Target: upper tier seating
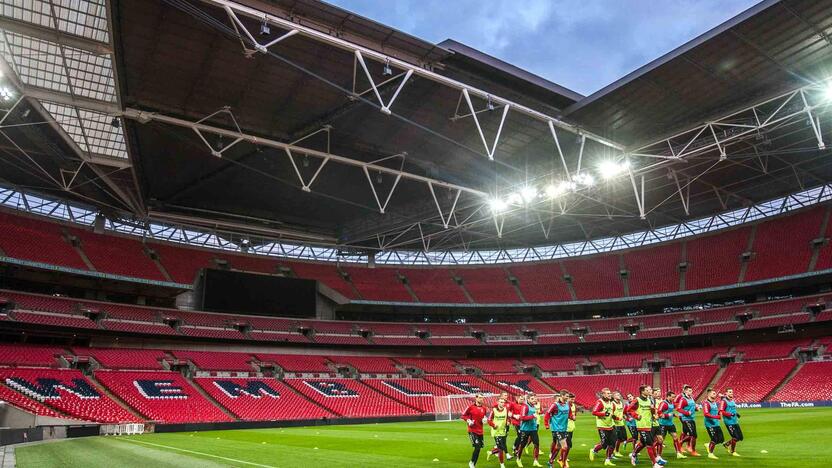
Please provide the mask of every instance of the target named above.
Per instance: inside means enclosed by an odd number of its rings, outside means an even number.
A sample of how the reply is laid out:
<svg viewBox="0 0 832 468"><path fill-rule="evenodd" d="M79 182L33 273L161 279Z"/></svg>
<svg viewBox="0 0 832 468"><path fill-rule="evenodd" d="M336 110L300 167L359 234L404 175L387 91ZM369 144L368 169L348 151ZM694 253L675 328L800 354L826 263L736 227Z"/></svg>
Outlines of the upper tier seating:
<svg viewBox="0 0 832 468"><path fill-rule="evenodd" d="M745 280L750 281L779 277L806 272L808 268L812 253L810 242L821 235L820 230L824 215L825 207L814 208L775 220L770 220L759 225L757 229L752 248L755 254L753 258L748 265ZM783 248L785 244L789 244L788 255L783 255Z"/></svg>
<svg viewBox="0 0 832 468"><path fill-rule="evenodd" d="M402 283L397 277L396 269L386 268L344 267L344 269L350 276L351 281L364 299L393 302L411 302L413 299Z"/></svg>
<svg viewBox="0 0 832 468"><path fill-rule="evenodd" d="M395 363L390 358L384 357L356 356L329 356L329 359L336 364L343 364L351 366L360 372L369 373L396 374L401 372L395 367Z"/></svg>
<svg viewBox="0 0 832 468"><path fill-rule="evenodd" d="M681 243L676 242L668 245L663 245L627 252L623 257L628 274L627 279L630 296L638 296L679 291L679 275L678 266L681 261Z"/></svg>
<svg viewBox="0 0 832 468"><path fill-rule="evenodd" d="M131 276L160 281L166 280L159 269L153 262L148 255L144 253L142 243L134 237L124 237L110 234L104 235L75 228L68 231L81 240L82 249L97 271L126 276Z"/></svg>
<svg viewBox="0 0 832 468"><path fill-rule="evenodd" d="M331 417L332 413L305 399L287 385L275 379L253 378L235 378L212 377L208 378L195 378L194 381L212 397L235 415L242 420L253 421L266 421L308 419L317 419L325 417Z"/></svg>
<svg viewBox="0 0 832 468"><path fill-rule="evenodd" d="M751 228L747 227L741 227L702 237L693 238L687 241L686 249L687 257L687 268L685 272L685 290L695 290L738 283L741 266L740 257L742 253L746 251ZM713 253L719 251L719 256Z"/></svg>
<svg viewBox="0 0 832 468"><path fill-rule="evenodd" d="M561 268L561 263L537 263L525 265L520 264L509 266L509 272L518 279L518 286L526 301L531 303L544 302L559 302L572 300L567 285L563 280L563 272Z"/></svg>
<svg viewBox="0 0 832 468"><path fill-rule="evenodd" d="M828 400L832 391L832 361L826 361L824 362L806 362L802 367L783 388L782 388L770 399L773 401L805 401Z"/></svg>
<svg viewBox="0 0 832 468"><path fill-rule="evenodd" d="M597 400L601 389L607 387L614 391L619 390L624 393L629 392L635 393L641 384L652 384L652 373L635 373L633 374L594 375L582 376L556 377L543 378L544 382L557 391L565 389L575 394L576 403L584 407L591 407Z"/></svg>
<svg viewBox="0 0 832 468"><path fill-rule="evenodd" d="M457 276L461 277L465 288L471 296L475 303L519 303L520 299L515 290L513 285L509 282L506 271L502 268L496 267L492 268L484 267L479 268L458 268L454 270Z"/></svg>
<svg viewBox="0 0 832 468"><path fill-rule="evenodd" d="M418 415L419 411L403 404L358 381L350 379L333 378L331 379L286 379L286 383L309 399L326 408L337 415L347 417L370 417Z"/></svg>
<svg viewBox="0 0 832 468"><path fill-rule="evenodd" d="M592 361L599 362L607 369L637 369L642 367L645 360L652 358L652 353L627 353L623 354L614 354L596 355L591 358Z"/></svg>
<svg viewBox="0 0 832 468"><path fill-rule="evenodd" d="M730 363L715 387L718 391L723 391L728 388L733 388L735 392L735 400L742 403L751 402L759 402L775 388L792 370L795 366L797 361L793 359L783 360Z"/></svg>
<svg viewBox="0 0 832 468"><path fill-rule="evenodd" d="M659 357L669 360L671 365L676 366L695 364L702 364L711 362L716 354L728 352L726 347L710 347L706 348L696 348L673 351L659 351Z"/></svg>
<svg viewBox="0 0 832 468"><path fill-rule="evenodd" d="M71 417L83 420L107 423L134 422L140 421L103 393L78 370L66 369L31 369L16 368L12 369L0 369L0 379L9 388L15 390L28 397L43 403Z"/></svg>
<svg viewBox="0 0 832 468"><path fill-rule="evenodd" d="M607 256L596 256L586 259L565 260L563 264L567 272L572 278L572 285L578 300L585 300L620 297L624 295L623 285L620 275L619 258L616 254Z"/></svg>
<svg viewBox="0 0 832 468"><path fill-rule="evenodd" d="M100 370L95 373L96 379L135 410L149 420L166 423L213 422L232 421L229 417L205 398L178 373L167 371L122 371Z"/></svg>
<svg viewBox="0 0 832 468"><path fill-rule="evenodd" d="M400 269L400 273L406 277L411 288L414 293L418 298L420 302L431 303L469 303L462 289L453 279L450 270L444 269L426 269L412 268L410 269Z"/></svg>
<svg viewBox="0 0 832 468"><path fill-rule="evenodd" d="M0 224L2 231L0 238L0 248L7 256L19 259L56 265L83 270L89 270L80 256L70 244L62 237L61 230L64 229L62 225L23 216L17 216L0 211Z"/></svg>
<svg viewBox="0 0 832 468"><path fill-rule="evenodd" d="M424 379L453 394L489 393L496 394L502 391L494 385L478 377L470 375L457 375L428 375Z"/></svg>
<svg viewBox="0 0 832 468"><path fill-rule="evenodd" d="M523 362L530 365L535 365L539 367L541 371L546 372L569 371L576 371L578 363L585 361L585 357L581 356L577 357L573 356L565 356L563 357L528 358L522 358Z"/></svg>
<svg viewBox="0 0 832 468"><path fill-rule="evenodd" d="M624 297L624 282L620 271L627 271L628 296L648 295L677 292L681 285L687 291L735 284L740 281L741 255L747 251L753 252L743 282L763 280L807 272L812 251L810 241L821 236L820 229L826 207L814 208L760 222L750 246L752 226L744 226L675 242L587 257L494 267L379 267L374 269L352 264L342 268L352 280L343 278L337 265L287 260L152 241L146 242L120 234L94 234L87 228L0 211L0 225L5 235L0 238L0 252L8 257L89 271L78 251L65 239L66 235L78 237L80 247L97 271L159 281L167 278L144 251L144 245L158 254L159 263L175 282L191 284L200 269L225 265L235 270L275 274L287 266L297 277L317 280L350 299L408 302L414 299L397 277L403 276L421 303L468 303L469 299L452 277L458 275L475 303L516 303L522 300L508 278L514 276L522 298L531 303ZM832 245L820 249L815 271L832 269ZM794 247L785 256L780 247L786 238ZM571 276L573 297L563 275ZM688 265L683 275L677 269L683 260ZM832 237L831 222L823 236Z"/></svg>

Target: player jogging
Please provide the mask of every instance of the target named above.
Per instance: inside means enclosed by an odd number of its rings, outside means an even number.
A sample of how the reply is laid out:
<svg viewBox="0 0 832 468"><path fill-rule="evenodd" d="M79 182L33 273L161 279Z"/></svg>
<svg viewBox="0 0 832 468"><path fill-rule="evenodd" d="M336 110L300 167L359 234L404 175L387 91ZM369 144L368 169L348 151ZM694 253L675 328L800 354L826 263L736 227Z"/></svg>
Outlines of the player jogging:
<svg viewBox="0 0 832 468"><path fill-rule="evenodd" d="M568 467L567 457L569 449L567 441L567 436L568 422L574 418L569 400L569 392L562 389L555 401L547 411L544 418L544 424L547 429L551 429L552 433L552 437L551 452L548 463L548 468L552 468L554 460L557 460L558 465L563 468Z"/></svg>
<svg viewBox="0 0 832 468"><path fill-rule="evenodd" d="M538 460L540 451L539 448L540 444L538 431L540 418L542 414L537 397L534 393L529 393L526 397L520 417L520 433L521 437L519 446L515 448L516 465L521 468L523 467L521 458L523 451L530 443L534 446L533 455L533 467L542 467Z"/></svg>
<svg viewBox="0 0 832 468"><path fill-rule="evenodd" d="M641 385L639 388L639 396L631 404L627 410L636 421L639 439L634 448L634 450L630 457L632 466L636 466L638 454L642 449L646 449L654 468L661 468L666 462L659 460L655 451L652 422L655 415L655 407L652 401L652 388L648 385Z"/></svg>
<svg viewBox="0 0 832 468"><path fill-rule="evenodd" d="M487 423L486 410L483 404L483 395L479 393L475 395L475 400L474 404L469 406L463 413L461 417L468 425L468 435L473 448L471 459L469 462L469 468L475 468L480 451L483 446L483 424Z"/></svg>
<svg viewBox="0 0 832 468"><path fill-rule="evenodd" d="M505 468L505 456L507 449L506 443L509 427L508 419L507 398L500 397L497 402L496 407L493 408L488 419L488 424L491 428L491 434L495 442L495 447L500 463L500 468Z"/></svg>
<svg viewBox="0 0 832 468"><path fill-rule="evenodd" d="M617 458L625 456L620 452L620 448L627 440L627 430L625 426L625 418L624 414L625 406L620 391L615 391L613 394L613 400L615 405L615 409L613 413L613 419L615 435L615 440L614 454Z"/></svg>
<svg viewBox="0 0 832 468"><path fill-rule="evenodd" d="M693 396L693 389L688 385L684 385L682 394L678 395L675 403L676 411L679 415L682 427L682 436L680 440L682 449L687 451L692 456L697 457L701 455L696 450L697 431L695 418L696 406L696 402Z"/></svg>
<svg viewBox="0 0 832 468"><path fill-rule="evenodd" d="M572 445L573 434L575 429L575 423L577 415L577 408L575 402L575 395L569 392L568 399L572 416L567 422L567 456L566 461L567 467L569 461L568 457L568 453L571 451Z"/></svg>
<svg viewBox="0 0 832 468"><path fill-rule="evenodd" d="M652 393L651 397L655 410L652 425L656 455L659 462L664 462L663 455L664 441L664 437L661 432L658 410L662 400L660 387L652 388Z"/></svg>
<svg viewBox="0 0 832 468"><path fill-rule="evenodd" d="M521 443L520 424L520 417L523 411L523 407L525 406L524 396L521 394L516 394L514 403L510 403L509 409L510 417L511 417L510 422L514 428L515 432L515 439L513 445L513 452L516 452ZM511 455L507 456L510 460Z"/></svg>
<svg viewBox="0 0 832 468"><path fill-rule="evenodd" d="M716 401L717 395L715 389L709 388L707 391L707 398L703 405L704 422L710 438L710 442L707 446L708 458L713 459L719 459L713 452L716 444L720 444L725 442L723 432L720 423L721 416L719 407L720 403Z"/></svg>
<svg viewBox="0 0 832 468"><path fill-rule="evenodd" d="M636 421L626 410L627 407L628 409L635 399L631 393L628 393L624 402L623 402L625 410L624 414L625 418L625 425L629 432L630 436L624 443L625 448L628 443L632 443L634 447L638 439L638 434L636 425Z"/></svg>
<svg viewBox="0 0 832 468"><path fill-rule="evenodd" d="M664 400L659 403L657 416L658 416L660 427L660 434L666 439L669 435L672 439L676 454L676 459L682 459L687 458L682 452L681 445L674 422L673 422L675 406L674 400L675 396L675 392L668 391Z"/></svg>
<svg viewBox="0 0 832 468"><path fill-rule="evenodd" d="M612 460L615 444L615 436L613 414L615 410L615 404L612 399L612 394L609 388L602 388L600 396L591 413L596 417L596 426L599 434L600 442L591 449L589 453L589 457L590 461L594 461L596 453L603 449L606 449L606 457L604 463L605 466L615 466Z"/></svg>
<svg viewBox="0 0 832 468"><path fill-rule="evenodd" d="M501 392L497 401L493 406L492 410L497 409L500 403L500 400L503 400L503 406L506 410L507 414L507 426L510 425L511 406L512 404L508 392L505 391ZM496 439L495 441L495 446L487 454L486 460L489 460L492 455L498 454L499 448L496 444ZM507 452L506 449L502 451Z"/></svg>
<svg viewBox="0 0 832 468"><path fill-rule="evenodd" d="M736 401L735 403L733 389L728 388L725 392L725 395L720 404L720 412L724 423L731 439L723 444L732 456L740 456L736 451L736 446L737 442L743 441L743 434L739 424L740 415L737 411Z"/></svg>

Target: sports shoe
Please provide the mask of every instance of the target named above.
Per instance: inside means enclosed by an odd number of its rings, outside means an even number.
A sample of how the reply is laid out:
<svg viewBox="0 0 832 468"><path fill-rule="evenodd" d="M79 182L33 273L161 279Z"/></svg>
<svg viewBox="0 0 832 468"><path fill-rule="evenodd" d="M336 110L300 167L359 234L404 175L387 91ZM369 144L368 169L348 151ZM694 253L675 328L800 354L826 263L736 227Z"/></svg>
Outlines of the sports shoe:
<svg viewBox="0 0 832 468"><path fill-rule="evenodd" d="M661 459L657 459L656 464L663 467L668 463L665 460Z"/></svg>
<svg viewBox="0 0 832 468"><path fill-rule="evenodd" d="M708 453L708 454L707 458L712 459L718 459L718 457L713 453Z"/></svg>
<svg viewBox="0 0 832 468"><path fill-rule="evenodd" d="M507 452L506 455L506 460L510 460L514 458L512 454L509 452Z"/></svg>
<svg viewBox="0 0 832 468"><path fill-rule="evenodd" d="M662 468L662 465L657 464L659 463L654 463L653 468Z"/></svg>
<svg viewBox="0 0 832 468"><path fill-rule="evenodd" d="M553 468L553 465L551 461L547 462L547 468Z"/></svg>
<svg viewBox="0 0 832 468"><path fill-rule="evenodd" d="M634 454L630 454L630 458L631 464L632 466L636 466L638 463L638 457Z"/></svg>
<svg viewBox="0 0 832 468"><path fill-rule="evenodd" d="M532 466L534 467L538 467L542 468L542 466L536 458L533 462Z"/></svg>
<svg viewBox="0 0 832 468"><path fill-rule="evenodd" d="M504 463L501 463L500 466L500 468L506 468Z"/></svg>
<svg viewBox="0 0 832 468"><path fill-rule="evenodd" d="M618 458L624 458L624 456L619 450L618 452L614 452L613 455Z"/></svg>
<svg viewBox="0 0 832 468"><path fill-rule="evenodd" d="M518 468L523 468L523 464L520 458L518 457L516 460L516 464Z"/></svg>
<svg viewBox="0 0 832 468"><path fill-rule="evenodd" d="M595 457L595 453L593 449L590 449L589 453L589 457L590 461L594 461Z"/></svg>
<svg viewBox="0 0 832 468"><path fill-rule="evenodd" d="M604 466L617 466L609 459L605 459L604 464Z"/></svg>
<svg viewBox="0 0 832 468"><path fill-rule="evenodd" d="M735 457L740 457L740 453L739 455L736 451L732 452L731 451L731 455Z"/></svg>
<svg viewBox="0 0 832 468"><path fill-rule="evenodd" d="M469 461L469 468L475 468L476 465L475 464L473 461Z"/></svg>
<svg viewBox="0 0 832 468"><path fill-rule="evenodd" d="M699 457L702 455L700 454L694 450L693 450L689 452L689 455L695 457Z"/></svg>
<svg viewBox="0 0 832 468"><path fill-rule="evenodd" d="M687 456L680 452L676 453L676 458L679 459L684 459L688 458Z"/></svg>

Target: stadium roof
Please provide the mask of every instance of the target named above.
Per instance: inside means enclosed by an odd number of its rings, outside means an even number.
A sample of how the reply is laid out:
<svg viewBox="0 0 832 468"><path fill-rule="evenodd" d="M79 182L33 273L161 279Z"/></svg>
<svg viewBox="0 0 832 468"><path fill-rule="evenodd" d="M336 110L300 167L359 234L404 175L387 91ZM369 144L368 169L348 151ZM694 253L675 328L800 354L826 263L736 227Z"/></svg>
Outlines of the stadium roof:
<svg viewBox="0 0 832 468"><path fill-rule="evenodd" d="M832 75L832 4L805 0L766 1L586 98L453 40L432 44L318 1L188 0L67 2L35 0L23 6L11 0L0 0L3 80L9 96L1 123L0 176L6 184L72 199L101 208L110 218L152 219L342 248L344 252L401 249L490 249L545 245L638 231L745 206L830 182L832 173L824 140L829 140L827 79ZM601 181L600 162L621 173Z"/></svg>

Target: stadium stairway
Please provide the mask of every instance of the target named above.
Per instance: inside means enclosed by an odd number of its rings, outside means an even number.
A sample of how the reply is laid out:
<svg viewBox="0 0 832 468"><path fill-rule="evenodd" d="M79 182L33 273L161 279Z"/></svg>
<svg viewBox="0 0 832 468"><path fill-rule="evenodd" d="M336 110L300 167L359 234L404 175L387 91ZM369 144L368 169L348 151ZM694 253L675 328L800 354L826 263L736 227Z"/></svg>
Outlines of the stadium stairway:
<svg viewBox="0 0 832 468"><path fill-rule="evenodd" d="M707 398L707 393L704 389L710 388L714 388L715 386L720 380L722 376L727 370L727 366L725 367L720 367L714 375L712 379L701 389L694 389L697 391L702 392L697 399L697 402L701 403L703 401Z"/></svg>
<svg viewBox="0 0 832 468"><path fill-rule="evenodd" d="M191 377L183 376L186 381L204 398L220 410L226 415L230 418L235 421L241 421L241 419L217 401L214 397L204 390L202 386L193 381Z"/></svg>
<svg viewBox="0 0 832 468"><path fill-rule="evenodd" d="M107 387L102 384L95 378L94 373L87 375L85 375L89 381L93 384L97 391L105 395L126 411L140 420L145 420L146 418L140 414L119 397L110 391Z"/></svg>
<svg viewBox="0 0 832 468"><path fill-rule="evenodd" d="M369 385L361 379L357 379L357 381L361 386L363 388L369 389L370 391L379 393L386 397L391 399L420 413L420 414L424 412L424 410L409 403L403 399L390 394L381 393L376 389Z"/></svg>
<svg viewBox="0 0 832 468"><path fill-rule="evenodd" d="M772 391L765 395L762 401L768 401L775 395L792 380L797 373L804 367L805 362L799 362L791 371Z"/></svg>

